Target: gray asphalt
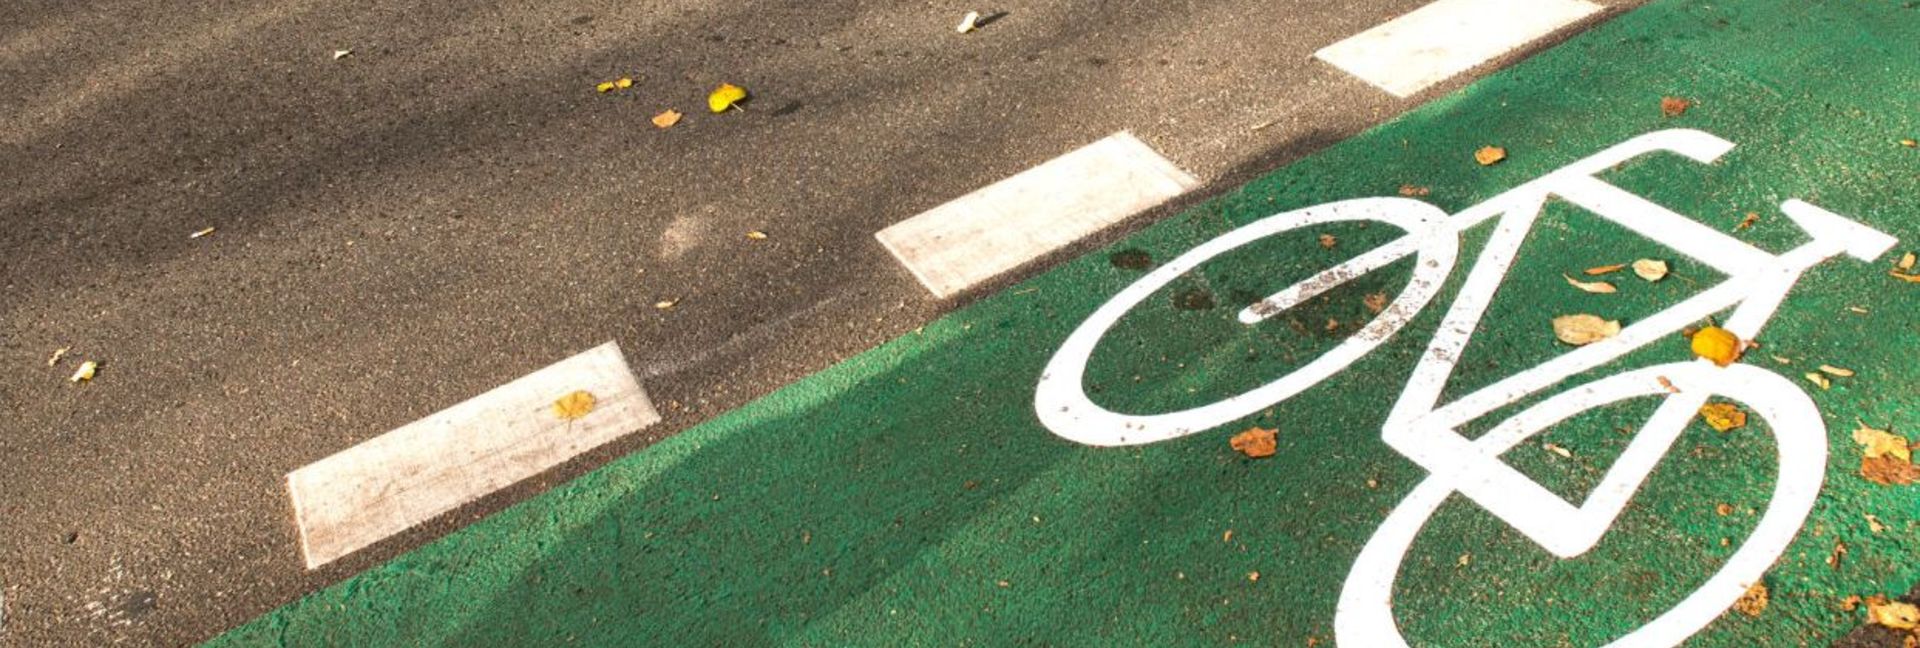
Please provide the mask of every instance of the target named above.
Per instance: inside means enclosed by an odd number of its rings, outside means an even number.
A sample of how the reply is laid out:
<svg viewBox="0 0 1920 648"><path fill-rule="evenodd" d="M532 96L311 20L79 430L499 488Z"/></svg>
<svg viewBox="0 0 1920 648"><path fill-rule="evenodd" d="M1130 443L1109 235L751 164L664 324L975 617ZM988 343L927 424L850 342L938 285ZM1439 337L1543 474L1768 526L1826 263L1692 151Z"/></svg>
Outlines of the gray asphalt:
<svg viewBox="0 0 1920 648"><path fill-rule="evenodd" d="M1422 4L1422 0L1010 1L989 8L953 2L497 2L15 0L0 6L0 469L0 645L178 644L195 642L929 321L1019 276L951 300L934 300L872 240L875 230L1116 131L1130 130L1209 184L1204 189L1060 254L1078 253L1366 128L1463 82L1400 101L1309 58L1313 51ZM619 342L667 418L661 424L315 572L303 569L283 483L289 471L610 339ZM746 110L708 115L704 95L722 81L751 90ZM968 9L999 15L976 34L960 36L952 28ZM80 359L103 363L90 385L66 381ZM672 107L688 117L664 132L647 119ZM600 95L595 83L627 75L634 88ZM49 368L52 351L71 346L69 359Z"/></svg>

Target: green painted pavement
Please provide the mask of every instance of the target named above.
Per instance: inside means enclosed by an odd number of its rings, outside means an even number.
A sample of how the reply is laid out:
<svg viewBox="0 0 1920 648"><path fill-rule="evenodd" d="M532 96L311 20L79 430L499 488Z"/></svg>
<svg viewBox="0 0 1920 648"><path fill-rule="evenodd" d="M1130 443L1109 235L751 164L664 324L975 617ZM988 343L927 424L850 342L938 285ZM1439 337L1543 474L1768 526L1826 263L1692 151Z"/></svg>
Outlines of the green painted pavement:
<svg viewBox="0 0 1920 648"><path fill-rule="evenodd" d="M1657 155L1602 177L1727 232L1750 210L1762 218L1738 236L1777 253L1805 239L1776 205L1800 197L1901 238L1895 253L1920 246L1920 151L1896 143L1920 135L1920 2L1661 2L1644 7L1455 94L769 396L235 629L212 645L601 645L1302 644L1329 641L1339 590L1363 542L1425 473L1379 440L1381 421L1439 317L1432 307L1397 337L1330 381L1235 425L1151 446L1114 449L1081 448L1049 433L1032 414L1033 386L1054 348L1095 308L1142 275L1111 256L1138 249L1160 261L1271 213L1342 199L1393 194L1404 183L1432 188L1426 199L1451 213L1619 141L1667 127L1700 128L1740 145L1711 167ZM1670 607L1711 575L1749 532L1773 485L1774 447L1762 424L1720 434L1694 423L1597 549L1559 561L1470 503L1454 498L1417 539L1396 588L1396 619L1414 645L1595 645L1618 637ZM1796 379L1823 362L1857 371L1812 395L1832 430L1827 485L1806 526L1766 579L1771 603L1757 618L1730 611L1693 640L1704 646L1825 645L1862 620L1840 606L1847 594L1900 593L1915 582L1916 487L1876 486L1855 475L1860 452L1846 436L1857 418L1910 433L1919 426L1920 287L1888 278L1887 263L1834 259L1809 271L1746 361ZM1205 403L1276 378L1334 345L1370 317L1362 297L1406 285L1406 261L1253 328L1233 321L1239 307L1398 233L1379 226L1326 228L1270 238L1210 263L1123 319L1092 359L1088 389L1108 408L1154 413ZM1714 282L1713 272L1575 208L1556 203L1534 231L1447 392L1454 396L1563 353L1546 324L1556 314L1584 311L1633 322ZM1546 436L1571 458L1523 444L1508 461L1564 496L1590 489L1656 404L1642 399L1580 415ZM1618 295L1589 295L1569 289L1560 274L1645 257L1673 260L1674 276L1655 285L1617 274ZM1280 428L1278 457L1253 461L1231 452L1225 439L1249 424ZM1688 357L1678 336L1576 380ZM1470 154L1485 143L1506 146L1509 161L1482 169ZM1684 117L1664 118L1657 106L1665 94L1698 102ZM1466 255L1485 239L1485 226L1465 237ZM1837 566L1828 562L1838 541L1849 549ZM1866 513L1888 526L1871 532Z"/></svg>

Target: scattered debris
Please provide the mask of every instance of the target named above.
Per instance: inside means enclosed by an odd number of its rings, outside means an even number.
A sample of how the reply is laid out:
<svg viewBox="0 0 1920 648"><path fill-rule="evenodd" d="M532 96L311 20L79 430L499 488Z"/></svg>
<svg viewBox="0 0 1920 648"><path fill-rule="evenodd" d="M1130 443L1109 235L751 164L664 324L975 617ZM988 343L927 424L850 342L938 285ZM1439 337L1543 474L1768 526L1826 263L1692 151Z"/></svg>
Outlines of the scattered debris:
<svg viewBox="0 0 1920 648"><path fill-rule="evenodd" d="M1789 365L1793 362L1788 358L1782 356L1774 355L1771 358L1776 362L1783 365Z"/></svg>
<svg viewBox="0 0 1920 648"><path fill-rule="evenodd" d="M1864 518L1869 524L1870 531L1875 534L1883 533L1887 528L1874 514L1864 514Z"/></svg>
<svg viewBox="0 0 1920 648"><path fill-rule="evenodd" d="M1458 566L1463 568L1471 565L1472 559L1471 553L1463 553L1457 558L1456 563Z"/></svg>
<svg viewBox="0 0 1920 648"><path fill-rule="evenodd" d="M1277 453L1277 429L1266 429L1255 426L1233 436L1230 440L1230 447L1251 458L1260 458L1272 456Z"/></svg>
<svg viewBox="0 0 1920 648"><path fill-rule="evenodd" d="M81 363L74 373L70 376L69 381L76 384L83 382L91 381L96 375L99 365L96 361L89 360Z"/></svg>
<svg viewBox="0 0 1920 648"><path fill-rule="evenodd" d="M1868 480L1881 485L1908 485L1920 480L1920 467L1908 461L1889 456L1862 459L1860 475Z"/></svg>
<svg viewBox="0 0 1920 648"><path fill-rule="evenodd" d="M683 114L673 109L669 109L658 114L651 118L652 124L661 129L669 128L677 124L682 119Z"/></svg>
<svg viewBox="0 0 1920 648"><path fill-rule="evenodd" d="M1428 187L1409 184L1404 184L1399 187L1398 191L1399 195L1406 197L1423 197L1430 195L1430 190Z"/></svg>
<svg viewBox="0 0 1920 648"><path fill-rule="evenodd" d="M1744 217L1733 229L1733 231L1738 231L1750 228L1759 220L1760 216L1757 212L1747 212Z"/></svg>
<svg viewBox="0 0 1920 648"><path fill-rule="evenodd" d="M1855 375L1854 371L1847 369L1823 364L1817 368L1822 372L1837 377L1851 377Z"/></svg>
<svg viewBox="0 0 1920 648"><path fill-rule="evenodd" d="M1506 158L1506 151L1503 147L1485 146L1475 152L1474 157L1476 162L1483 166L1490 166L1498 163L1502 161Z"/></svg>
<svg viewBox="0 0 1920 648"><path fill-rule="evenodd" d="M765 232L756 230L746 232L745 237L751 240L764 240L768 238L768 236Z"/></svg>
<svg viewBox="0 0 1920 648"><path fill-rule="evenodd" d="M1651 259L1639 259L1632 264L1634 273L1645 281L1656 282L1666 277L1669 272L1668 265L1663 261Z"/></svg>
<svg viewBox="0 0 1920 648"><path fill-rule="evenodd" d="M1915 253L1911 252L1905 252L1899 259L1896 264L1896 269L1903 271L1910 271L1915 267L1917 259Z"/></svg>
<svg viewBox="0 0 1920 648"><path fill-rule="evenodd" d="M554 401L552 405L552 409L556 416L564 420L576 420L585 416L593 410L597 401L593 394L584 390L576 390Z"/></svg>
<svg viewBox="0 0 1920 648"><path fill-rule="evenodd" d="M962 20L956 28L957 33L966 34L978 29L978 24L981 18L981 14L976 11L970 11L964 15Z"/></svg>
<svg viewBox="0 0 1920 648"><path fill-rule="evenodd" d="M1888 430L1871 428L1862 421L1856 420L1857 426L1852 433L1852 439L1862 447L1863 457L1868 459L1890 456L1903 461L1911 461L1911 444L1907 439Z"/></svg>
<svg viewBox="0 0 1920 648"><path fill-rule="evenodd" d="M1556 317L1551 321L1556 338L1565 343L1576 346L1582 346L1616 336L1622 330L1618 320L1604 320L1591 314L1575 314Z"/></svg>
<svg viewBox="0 0 1920 648"><path fill-rule="evenodd" d="M1823 390L1827 390L1831 388L1831 380L1824 374L1817 372L1804 373L1804 378L1811 382Z"/></svg>
<svg viewBox="0 0 1920 648"><path fill-rule="evenodd" d="M1769 602L1769 595L1768 588L1762 582L1755 582L1734 604L1732 608L1750 617L1757 617L1763 613Z"/></svg>
<svg viewBox="0 0 1920 648"><path fill-rule="evenodd" d="M748 97L748 92L743 88L727 83L723 83L709 95L708 102L711 113L721 113L740 104Z"/></svg>
<svg viewBox="0 0 1920 648"><path fill-rule="evenodd" d="M1682 392L1679 388L1672 383L1670 379L1664 376L1657 376L1656 379L1658 384L1662 386L1667 391L1672 394L1678 394Z"/></svg>
<svg viewBox="0 0 1920 648"><path fill-rule="evenodd" d="M1338 244L1338 239L1334 235L1322 233L1318 237L1318 242L1320 246L1326 249L1332 249Z"/></svg>
<svg viewBox="0 0 1920 648"><path fill-rule="evenodd" d="M1897 630L1913 631L1920 626L1920 608L1908 603L1888 600L1885 596L1875 595L1865 599L1870 623Z"/></svg>
<svg viewBox="0 0 1920 648"><path fill-rule="evenodd" d="M1724 403L1711 403L1704 405L1699 409L1699 413L1703 419L1710 427L1719 432L1726 432L1743 427L1747 420L1747 414L1734 404Z"/></svg>
<svg viewBox="0 0 1920 648"><path fill-rule="evenodd" d="M1715 506L1715 510L1716 514L1723 517L1731 515L1735 510L1732 505L1725 503L1720 503Z"/></svg>
<svg viewBox="0 0 1920 648"><path fill-rule="evenodd" d="M1744 346L1739 338L1731 332L1716 326L1706 326L1695 332L1690 341L1691 350L1698 356L1709 360L1722 367L1727 366L1739 358L1743 352Z"/></svg>
<svg viewBox="0 0 1920 648"><path fill-rule="evenodd" d="M1846 310L1858 314L1869 314L1870 310L1864 307L1856 306L1848 306Z"/></svg>
<svg viewBox="0 0 1920 648"><path fill-rule="evenodd" d="M1607 294L1615 293L1617 289L1613 284L1604 281L1584 282L1575 279L1568 275L1562 274L1569 285L1588 293Z"/></svg>
<svg viewBox="0 0 1920 648"><path fill-rule="evenodd" d="M1551 452L1564 458L1572 458L1572 452L1567 448L1548 442L1543 442L1542 447L1545 450Z"/></svg>
<svg viewBox="0 0 1920 648"><path fill-rule="evenodd" d="M1363 301L1363 305L1371 312L1376 314L1382 312L1389 303L1387 295L1383 293L1372 293L1364 296Z"/></svg>
<svg viewBox="0 0 1920 648"><path fill-rule="evenodd" d="M46 363L48 367L53 367L57 365L61 359L71 351L72 346L65 346L55 350L48 359Z"/></svg>
<svg viewBox="0 0 1920 648"><path fill-rule="evenodd" d="M678 299L667 299L658 301L654 304L655 308L662 310L668 310L673 308L677 303Z"/></svg>
<svg viewBox="0 0 1920 648"><path fill-rule="evenodd" d="M211 234L215 232L216 228L212 226L190 233L188 239L197 239Z"/></svg>
<svg viewBox="0 0 1920 648"><path fill-rule="evenodd" d="M1613 273L1621 270L1627 267L1627 264L1611 264L1584 269L1583 273L1589 276L1596 276Z"/></svg>
<svg viewBox="0 0 1920 648"><path fill-rule="evenodd" d="M1849 550L1844 541L1836 540L1834 546L1825 562L1833 569L1839 569L1844 558Z"/></svg>
<svg viewBox="0 0 1920 648"><path fill-rule="evenodd" d="M355 52L351 49L340 49L331 51L331 60L337 61L352 55Z"/></svg>
<svg viewBox="0 0 1920 648"><path fill-rule="evenodd" d="M1682 116L1694 103L1689 100L1677 97L1666 96L1661 99L1660 106L1663 116L1670 118Z"/></svg>

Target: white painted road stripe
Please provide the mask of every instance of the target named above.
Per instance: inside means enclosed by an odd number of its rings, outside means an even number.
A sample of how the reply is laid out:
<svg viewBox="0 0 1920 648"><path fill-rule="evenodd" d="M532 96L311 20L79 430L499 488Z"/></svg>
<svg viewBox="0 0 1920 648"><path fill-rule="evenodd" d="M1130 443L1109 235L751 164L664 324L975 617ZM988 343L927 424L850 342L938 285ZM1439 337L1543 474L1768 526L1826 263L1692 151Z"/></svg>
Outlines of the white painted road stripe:
<svg viewBox="0 0 1920 648"><path fill-rule="evenodd" d="M1184 193L1199 182L1129 133L1121 132L1049 161L877 232L876 237L935 296L945 298L1013 269L1144 210Z"/></svg>
<svg viewBox="0 0 1920 648"><path fill-rule="evenodd" d="M615 343L609 342L287 474L287 480L307 568L318 567L660 420ZM567 419L554 407L557 400L583 390L592 396L592 408L579 418Z"/></svg>
<svg viewBox="0 0 1920 648"><path fill-rule="evenodd" d="M1399 97L1406 97L1604 9L1587 0L1439 0L1316 52L1316 57Z"/></svg>

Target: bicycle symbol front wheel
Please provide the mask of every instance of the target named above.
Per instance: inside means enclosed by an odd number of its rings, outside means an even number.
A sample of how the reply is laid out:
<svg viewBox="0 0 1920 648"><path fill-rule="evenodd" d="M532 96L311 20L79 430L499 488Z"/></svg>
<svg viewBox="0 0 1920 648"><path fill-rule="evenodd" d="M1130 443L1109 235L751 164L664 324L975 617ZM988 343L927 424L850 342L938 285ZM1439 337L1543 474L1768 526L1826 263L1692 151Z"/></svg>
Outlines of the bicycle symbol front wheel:
<svg viewBox="0 0 1920 648"><path fill-rule="evenodd" d="M1626 399L1667 393L1659 378L1696 395L1714 394L1740 402L1765 421L1776 437L1778 476L1768 507L1749 537L1707 582L1655 619L1607 645L1615 647L1677 645L1719 617L1767 571L1797 535L1808 516L1823 483L1828 446L1826 426L1810 397L1785 377L1742 363L1719 369L1700 361L1659 365L1611 376L1552 397L1513 417L1531 421L1517 434L1497 439L1489 432L1487 452L1493 457L1575 414ZM1395 621L1391 601L1394 582L1414 540L1457 489L1445 476L1433 475L1424 480L1390 513L1362 550L1344 584L1336 613L1335 632L1340 645L1376 647L1407 647Z"/></svg>

